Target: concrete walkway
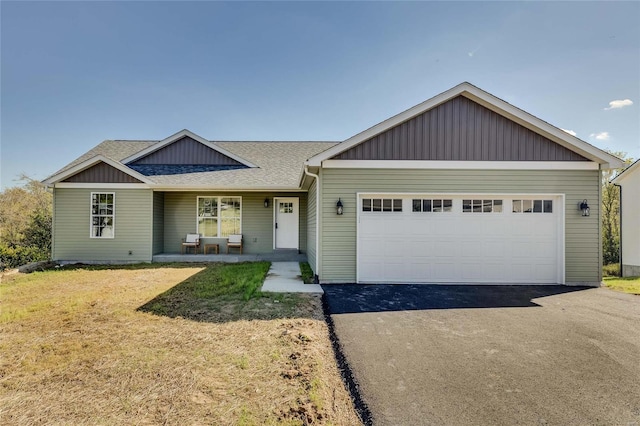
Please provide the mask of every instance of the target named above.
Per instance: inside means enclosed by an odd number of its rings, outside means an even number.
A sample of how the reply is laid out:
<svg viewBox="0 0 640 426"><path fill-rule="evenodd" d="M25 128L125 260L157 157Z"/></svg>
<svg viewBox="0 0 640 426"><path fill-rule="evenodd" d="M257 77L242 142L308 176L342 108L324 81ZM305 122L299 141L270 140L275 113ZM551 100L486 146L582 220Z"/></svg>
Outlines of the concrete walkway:
<svg viewBox="0 0 640 426"><path fill-rule="evenodd" d="M292 293L323 293L322 287L317 284L304 284L301 278L299 264L296 262L273 262L262 287L261 291L265 292Z"/></svg>

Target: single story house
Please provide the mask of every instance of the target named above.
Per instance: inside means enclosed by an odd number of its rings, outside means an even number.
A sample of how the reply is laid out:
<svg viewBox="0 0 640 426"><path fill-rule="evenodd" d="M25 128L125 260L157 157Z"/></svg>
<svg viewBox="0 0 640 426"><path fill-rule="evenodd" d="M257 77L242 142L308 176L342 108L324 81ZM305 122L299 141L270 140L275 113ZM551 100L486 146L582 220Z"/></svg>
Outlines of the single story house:
<svg viewBox="0 0 640 426"><path fill-rule="evenodd" d="M204 241L224 245L229 234L243 234L245 253L267 253L288 248L304 252L320 283L434 282L471 283L549 283L598 285L602 279L600 211L601 170L622 167L621 160L470 84L465 82L341 142L211 142L185 129L161 141L106 140L44 181L54 189L53 259L59 261L150 262L157 253L180 253L181 241L187 233L200 233ZM589 203L590 216L583 215L580 204Z"/></svg>
<svg viewBox="0 0 640 426"><path fill-rule="evenodd" d="M621 255L622 277L640 276L640 164L640 159L632 164L626 169L612 180L613 183L621 187L620 209L621 213Z"/></svg>

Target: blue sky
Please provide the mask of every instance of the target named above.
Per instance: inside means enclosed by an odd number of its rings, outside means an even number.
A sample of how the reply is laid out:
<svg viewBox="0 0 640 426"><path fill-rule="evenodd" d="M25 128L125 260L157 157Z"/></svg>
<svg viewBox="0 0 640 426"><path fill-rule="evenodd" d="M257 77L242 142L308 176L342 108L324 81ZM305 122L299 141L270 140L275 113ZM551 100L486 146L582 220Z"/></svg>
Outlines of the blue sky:
<svg viewBox="0 0 640 426"><path fill-rule="evenodd" d="M184 128L213 140L342 140L466 80L558 127L575 132L580 138L601 148L627 152L631 157L640 158L640 2L352 2L348 3L326 2L1 2L1 186L14 186L19 173L42 179L106 139L160 140Z"/></svg>

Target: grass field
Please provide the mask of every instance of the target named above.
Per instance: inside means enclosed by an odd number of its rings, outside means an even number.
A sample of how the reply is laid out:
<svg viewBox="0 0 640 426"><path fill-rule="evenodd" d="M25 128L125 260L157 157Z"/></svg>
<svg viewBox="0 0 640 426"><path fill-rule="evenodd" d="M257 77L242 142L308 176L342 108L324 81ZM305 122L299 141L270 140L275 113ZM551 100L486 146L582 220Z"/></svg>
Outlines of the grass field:
<svg viewBox="0 0 640 426"><path fill-rule="evenodd" d="M218 425L305 424L353 425L360 423L337 370L318 296L262 294L258 290L269 263L248 264L199 266L189 265L145 265L124 267L120 269L94 268L59 270L2 277L0 289L0 424L214 424Z"/></svg>
<svg viewBox="0 0 640 426"><path fill-rule="evenodd" d="M640 277L630 277L626 278L614 277L605 277L604 282L605 286L613 290L619 291L632 294L640 295Z"/></svg>

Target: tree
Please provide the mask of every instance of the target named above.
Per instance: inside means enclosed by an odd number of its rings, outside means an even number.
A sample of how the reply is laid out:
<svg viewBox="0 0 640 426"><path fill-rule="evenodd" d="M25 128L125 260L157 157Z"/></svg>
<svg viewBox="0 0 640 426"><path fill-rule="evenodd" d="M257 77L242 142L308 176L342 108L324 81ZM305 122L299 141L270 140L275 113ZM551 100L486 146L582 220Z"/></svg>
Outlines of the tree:
<svg viewBox="0 0 640 426"><path fill-rule="evenodd" d="M605 265L618 263L620 259L619 255L620 251L620 199L619 188L609 181L624 169L604 170L602 176L602 233L603 255L603 264ZM611 154L623 159L627 165L634 161L630 158L626 158L627 154L623 152L613 152L609 151Z"/></svg>
<svg viewBox="0 0 640 426"><path fill-rule="evenodd" d="M19 180L24 182L23 186L8 188L0 193L0 268L18 266L24 263L50 258L52 219L52 194L48 192L45 186L38 181L22 175Z"/></svg>

